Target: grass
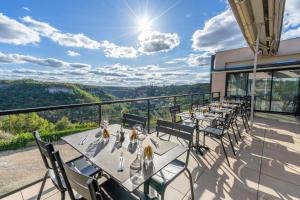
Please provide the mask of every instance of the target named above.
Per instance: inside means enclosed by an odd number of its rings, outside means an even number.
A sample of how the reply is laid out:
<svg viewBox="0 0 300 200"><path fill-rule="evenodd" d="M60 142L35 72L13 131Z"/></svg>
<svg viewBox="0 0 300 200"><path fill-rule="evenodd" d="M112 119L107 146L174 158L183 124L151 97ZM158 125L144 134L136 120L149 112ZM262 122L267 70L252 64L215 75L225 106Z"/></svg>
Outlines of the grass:
<svg viewBox="0 0 300 200"><path fill-rule="evenodd" d="M11 150L22 148L33 145L34 143L34 137L32 133L21 133L14 136L8 139L0 139L0 151ZM60 131L56 131L47 133L41 133L41 136L43 140L48 141L56 141L61 139L61 137L65 136L84 131L92 129L97 127L85 127L81 128L74 128Z"/></svg>

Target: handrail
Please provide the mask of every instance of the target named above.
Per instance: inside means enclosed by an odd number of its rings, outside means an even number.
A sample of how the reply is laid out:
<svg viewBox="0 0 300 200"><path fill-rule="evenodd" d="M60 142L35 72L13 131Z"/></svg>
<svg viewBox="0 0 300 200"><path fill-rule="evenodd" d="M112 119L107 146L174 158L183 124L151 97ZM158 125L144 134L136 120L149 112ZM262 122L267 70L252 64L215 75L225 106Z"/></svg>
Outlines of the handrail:
<svg viewBox="0 0 300 200"><path fill-rule="evenodd" d="M205 97L205 95L209 95L210 98L210 93L191 93L189 94L173 95L159 96L145 97L141 98L127 99L122 99L110 101L96 102L90 103L72 104L66 105L48 106L44 107L26 108L22 109L4 110L0 110L0 117L9 115L25 113L37 112L55 110L73 108L83 107L94 106L98 106L98 121L100 125L102 113L102 105L106 105L132 102L145 101L147 104L147 121L148 119L147 126L147 132L150 133L150 113L151 107L150 100L168 99L173 98L173 105L177 104L176 98L181 97L186 97L190 96L191 98L191 105L192 105L194 97L194 96L201 95L202 97L202 101L204 101ZM0 199L34 184L41 180L40 178L39 180L35 181L15 190L7 193L3 195L0 195Z"/></svg>
<svg viewBox="0 0 300 200"><path fill-rule="evenodd" d="M124 103L142 101L155 100L160 99L164 99L182 97L200 95L204 95L207 93L192 93L190 94L173 95L161 96L146 97L140 98L128 99L124 99L109 101L97 102L91 103L71 104L66 105L50 106L43 107L27 108L22 109L4 110L0 110L0 116L16 114L45 111L72 108L82 107L93 106L107 105L111 104Z"/></svg>

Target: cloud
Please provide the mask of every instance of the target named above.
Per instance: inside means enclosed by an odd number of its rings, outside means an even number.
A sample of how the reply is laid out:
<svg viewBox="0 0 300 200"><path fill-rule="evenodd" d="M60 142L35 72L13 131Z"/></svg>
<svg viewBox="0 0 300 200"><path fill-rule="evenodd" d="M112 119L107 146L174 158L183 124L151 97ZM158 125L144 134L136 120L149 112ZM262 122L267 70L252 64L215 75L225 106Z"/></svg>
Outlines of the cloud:
<svg viewBox="0 0 300 200"><path fill-rule="evenodd" d="M188 57L179 58L175 58L171 60L165 62L165 64L169 65L173 65L181 63L185 63L189 65L187 66L205 66L210 65L211 54L209 52L206 52L197 54L192 53L187 56Z"/></svg>
<svg viewBox="0 0 300 200"><path fill-rule="evenodd" d="M31 11L31 9L27 7L24 6L21 8L29 12Z"/></svg>
<svg viewBox="0 0 300 200"><path fill-rule="evenodd" d="M99 42L90 38L82 33L76 34L69 33L65 33L59 30L52 26L47 23L33 19L29 15L21 18L23 22L27 24L33 30L41 34L40 35L48 38L62 46L73 47L78 47L90 49L95 49L104 48L104 52L106 57L117 58L136 58L138 54L137 50L133 47L119 46L106 40ZM73 56L76 54L68 53L69 56Z"/></svg>
<svg viewBox="0 0 300 200"><path fill-rule="evenodd" d="M27 55L15 54L5 54L1 52L0 53L0 63L7 63L5 64L14 63L18 64L23 63L29 63L34 64L40 66L44 66L56 68L65 68L69 67L74 68L88 68L92 67L88 64L82 63L71 63L60 60L53 58L40 58Z"/></svg>
<svg viewBox="0 0 300 200"><path fill-rule="evenodd" d="M104 49L105 55L106 57L117 58L136 58L138 54L137 50L133 47L131 47L119 46L106 40L105 40L101 43L101 47L105 48Z"/></svg>
<svg viewBox="0 0 300 200"><path fill-rule="evenodd" d="M40 40L39 34L35 31L22 24L15 20L8 17L1 13L0 14L0 43L5 43L9 44L20 45L35 44L39 42Z"/></svg>
<svg viewBox="0 0 300 200"><path fill-rule="evenodd" d="M146 65L146 66L138 68L139 70L150 71L157 71L161 68L157 65Z"/></svg>
<svg viewBox="0 0 300 200"><path fill-rule="evenodd" d="M68 54L66 55L73 57L80 56L80 54L79 53L74 51L69 50L65 52Z"/></svg>
<svg viewBox="0 0 300 200"><path fill-rule="evenodd" d="M29 27L38 32L43 36L48 38L62 46L75 47L80 47L90 49L97 49L100 47L100 43L86 36L82 33L76 34L68 33L64 33L48 24L44 22L38 21L33 19L29 16L26 16L21 18L23 22L27 23Z"/></svg>
<svg viewBox="0 0 300 200"><path fill-rule="evenodd" d="M146 54L149 54L157 52L167 52L175 48L176 47L180 44L180 40L178 34L174 33L163 33L156 31L147 31L149 32L144 32L140 34L138 38L139 44L138 43L139 49L139 51Z"/></svg>
<svg viewBox="0 0 300 200"><path fill-rule="evenodd" d="M283 23L283 31L281 39L286 39L300 37L300 1L298 0L287 0L285 6L285 11Z"/></svg>
<svg viewBox="0 0 300 200"><path fill-rule="evenodd" d="M206 66L210 64L210 60L211 58L210 54L206 53L201 53L203 54L191 54L187 57L186 62L189 66Z"/></svg>
<svg viewBox="0 0 300 200"><path fill-rule="evenodd" d="M194 32L192 38L192 46L193 50L198 51L204 51L215 52L221 50L227 49L231 49L243 46L246 44L242 34L238 25L231 10L228 9L217 15L205 22L203 29L199 29Z"/></svg>
<svg viewBox="0 0 300 200"><path fill-rule="evenodd" d="M285 12L283 26L284 24L284 28L292 27L296 27L300 25L300 1L298 0L286 0L285 7Z"/></svg>

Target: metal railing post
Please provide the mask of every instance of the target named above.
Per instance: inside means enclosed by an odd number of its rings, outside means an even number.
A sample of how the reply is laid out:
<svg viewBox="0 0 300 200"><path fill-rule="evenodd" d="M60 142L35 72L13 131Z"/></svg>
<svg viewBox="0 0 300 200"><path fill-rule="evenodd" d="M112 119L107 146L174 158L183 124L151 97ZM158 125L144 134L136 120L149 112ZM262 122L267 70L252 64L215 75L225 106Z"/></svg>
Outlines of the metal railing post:
<svg viewBox="0 0 300 200"><path fill-rule="evenodd" d="M174 96L174 105L176 105L176 96Z"/></svg>
<svg viewBox="0 0 300 200"><path fill-rule="evenodd" d="M102 117L102 107L100 103L98 106L98 121L99 127L101 125Z"/></svg>
<svg viewBox="0 0 300 200"><path fill-rule="evenodd" d="M193 93L191 96L191 109L193 105Z"/></svg>
<svg viewBox="0 0 300 200"><path fill-rule="evenodd" d="M148 130L148 135L150 132L150 99L148 99L147 102L147 112L148 124L148 128L147 126Z"/></svg>

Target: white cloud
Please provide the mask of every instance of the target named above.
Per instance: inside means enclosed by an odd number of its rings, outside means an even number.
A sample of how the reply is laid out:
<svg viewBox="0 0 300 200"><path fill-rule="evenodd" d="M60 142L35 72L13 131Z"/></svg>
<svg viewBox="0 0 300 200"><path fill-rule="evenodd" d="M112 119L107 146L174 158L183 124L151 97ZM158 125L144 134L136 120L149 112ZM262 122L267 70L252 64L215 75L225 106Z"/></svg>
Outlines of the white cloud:
<svg viewBox="0 0 300 200"><path fill-rule="evenodd" d="M180 40L178 34L174 33L161 33L157 31L147 31L149 32L144 32L140 34L138 38L139 42L139 51L146 54L149 54L157 52L167 52L175 48L176 47L180 44Z"/></svg>
<svg viewBox="0 0 300 200"><path fill-rule="evenodd" d="M42 36L47 37L54 41L63 46L74 47L80 47L90 49L97 49L100 47L100 43L86 36L82 33L76 34L68 33L64 33L48 24L44 22L39 21L32 19L30 16L26 16L22 18L23 21L29 25L29 27L38 32L39 32Z"/></svg>
<svg viewBox="0 0 300 200"><path fill-rule="evenodd" d="M40 40L39 34L35 31L22 24L15 20L8 17L1 13L0 14L0 43L6 43L10 44L19 45L34 44L39 42Z"/></svg>
<svg viewBox="0 0 300 200"><path fill-rule="evenodd" d="M105 55L106 57L117 58L136 58L138 54L137 50L133 47L131 47L119 46L106 40L105 40L101 43L101 47L105 48L104 49Z"/></svg>
<svg viewBox="0 0 300 200"><path fill-rule="evenodd" d="M206 66L210 64L210 60L211 58L210 54L206 53L202 53L204 54L191 54L187 57L186 62L188 65L193 66Z"/></svg>
<svg viewBox="0 0 300 200"><path fill-rule="evenodd" d="M160 69L159 65L146 65L146 66L138 68L139 70L152 71L158 71Z"/></svg>
<svg viewBox="0 0 300 200"><path fill-rule="evenodd" d="M60 60L53 58L40 58L27 55L15 54L5 54L1 52L0 53L0 63L7 63L5 64L14 63L18 63L16 64L25 63L29 63L34 64L40 66L44 66L56 68L65 68L69 67L74 68L88 68L92 67L88 64L82 63L71 63Z"/></svg>
<svg viewBox="0 0 300 200"><path fill-rule="evenodd" d="M225 49L230 49L240 47L244 45L245 41L238 25L231 10L228 9L220 14L213 17L204 23L204 27L195 31L192 37L192 48L196 51L206 51L213 52Z"/></svg>
<svg viewBox="0 0 300 200"><path fill-rule="evenodd" d="M286 39L300 37L300 1L298 0L287 0L285 6L285 13L283 23L283 31L281 39Z"/></svg>
<svg viewBox="0 0 300 200"><path fill-rule="evenodd" d="M100 47L104 48L105 56L113 58L135 58L138 56L137 51L134 47L119 46L106 40L99 42L88 37L82 33L76 34L69 33L65 33L55 28L47 23L33 19L29 15L21 18L23 22L27 23L29 27L39 33L43 36L48 38L62 46L74 47L78 47L90 49L99 49ZM67 54L70 56L75 55L74 53Z"/></svg>
<svg viewBox="0 0 300 200"><path fill-rule="evenodd" d="M66 55L73 57L80 56L80 54L79 53L74 51L69 50L65 52L68 54Z"/></svg>
<svg viewBox="0 0 300 200"><path fill-rule="evenodd" d="M284 23L284 28L291 27L295 27L300 25L300 1L298 0L286 0L285 7L285 13L284 20L283 25Z"/></svg>
<svg viewBox="0 0 300 200"><path fill-rule="evenodd" d="M29 12L31 11L31 9L27 7L24 6L21 8Z"/></svg>
<svg viewBox="0 0 300 200"><path fill-rule="evenodd" d="M22 17L21 20L29 25L30 28L38 32L43 36L49 36L55 32L59 31L55 28L44 22L41 22L33 19L29 16L24 16L26 17Z"/></svg>
<svg viewBox="0 0 300 200"><path fill-rule="evenodd" d="M206 52L197 54L192 53L190 54L186 57L180 58L176 58L166 61L165 64L170 65L172 65L184 63L188 64L188 66L206 66L210 65L211 54L209 52Z"/></svg>

